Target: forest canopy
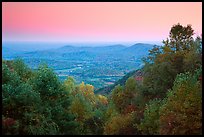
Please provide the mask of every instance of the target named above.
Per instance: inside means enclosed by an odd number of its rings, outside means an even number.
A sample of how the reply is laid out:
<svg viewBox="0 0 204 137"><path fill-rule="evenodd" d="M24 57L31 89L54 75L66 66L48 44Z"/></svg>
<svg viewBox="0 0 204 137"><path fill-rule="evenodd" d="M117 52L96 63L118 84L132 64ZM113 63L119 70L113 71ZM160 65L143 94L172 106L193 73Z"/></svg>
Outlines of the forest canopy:
<svg viewBox="0 0 204 137"><path fill-rule="evenodd" d="M118 85L106 96L94 93L94 87L86 83L76 84L74 77L69 77L63 82L60 81L54 71L45 64L41 64L37 70L33 70L26 65L21 59L17 59L10 61L2 60L2 133L8 135L77 135L169 135L198 135L202 134L202 37L193 38L194 32L191 25L183 26L180 24L174 24L170 30L168 38L163 41L163 46L155 46L143 60L145 64L142 70L144 72L142 83L138 83L133 76L128 78L124 85Z"/></svg>

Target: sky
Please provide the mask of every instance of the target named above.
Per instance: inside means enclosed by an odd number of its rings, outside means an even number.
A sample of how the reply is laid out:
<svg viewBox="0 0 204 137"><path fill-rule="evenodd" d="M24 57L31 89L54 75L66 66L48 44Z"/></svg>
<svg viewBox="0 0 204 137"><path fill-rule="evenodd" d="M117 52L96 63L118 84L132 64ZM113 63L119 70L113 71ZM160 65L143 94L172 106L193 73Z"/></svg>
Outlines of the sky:
<svg viewBox="0 0 204 137"><path fill-rule="evenodd" d="M48 2L2 2L2 37L3 41L30 41L71 42L94 42L129 41L161 41L167 38L171 27L175 24L179 23L185 26L190 23L196 34L200 36L202 32L202 2L126 2Z"/></svg>

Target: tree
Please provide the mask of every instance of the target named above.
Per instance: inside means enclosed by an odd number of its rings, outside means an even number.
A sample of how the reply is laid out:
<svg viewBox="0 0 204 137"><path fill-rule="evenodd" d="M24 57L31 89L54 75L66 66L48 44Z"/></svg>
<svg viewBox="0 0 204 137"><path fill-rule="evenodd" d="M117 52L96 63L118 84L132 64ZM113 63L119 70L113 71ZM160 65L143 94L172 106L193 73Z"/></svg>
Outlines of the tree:
<svg viewBox="0 0 204 137"><path fill-rule="evenodd" d="M194 33L194 31L191 26L192 25L186 25L188 26L184 27L178 23L179 24L173 25L173 26L170 31L169 35L170 39L169 47L174 51L176 52L179 51L185 50L189 50L189 48L192 41L193 43L193 37L192 37Z"/></svg>
<svg viewBox="0 0 204 137"><path fill-rule="evenodd" d="M160 134L180 134L184 135L195 134L202 134L202 86L199 80L199 78L202 74L202 68L199 68L193 75L188 72L180 74L176 77L173 88L169 91L167 96L167 100L165 104L161 106L160 113Z"/></svg>
<svg viewBox="0 0 204 137"><path fill-rule="evenodd" d="M147 57L143 57L142 59L144 63L145 61L146 66L148 64L153 64L158 55L162 54L161 53L161 47L156 45L155 44L151 50L149 50L149 53Z"/></svg>
<svg viewBox="0 0 204 137"><path fill-rule="evenodd" d="M64 82L63 84L66 91L69 93L73 92L76 86L76 83L74 78L72 77L68 77Z"/></svg>
<svg viewBox="0 0 204 137"><path fill-rule="evenodd" d="M143 85L145 90L144 92L145 94L150 96L150 99L157 97L162 98L164 98L166 94L166 91L172 87L177 74L185 72L185 71L194 70L198 67L201 62L200 59L200 54L197 54L198 48L194 48L197 47L202 47L200 46L195 46L196 44L199 45L199 41L198 39L196 43L193 39L194 30L191 27L191 25L183 26L178 23L178 24L172 26L172 27L169 34L169 39L168 37L166 41L163 41L164 45L162 47L158 48L154 47L150 52L149 56L147 58L151 59L150 60L150 61L145 60L144 72L144 76ZM187 67L189 66L187 65L191 66L193 67ZM196 49L194 50L191 49Z"/></svg>
<svg viewBox="0 0 204 137"><path fill-rule="evenodd" d="M6 129L5 129L4 133L7 134L6 132L12 132L12 134L16 134L14 133L17 132L20 134L29 134L27 129L26 131L26 129L29 123L30 119L28 120L24 120L25 116L25 113L31 114L40 106L41 100L39 93L35 91L33 91L32 87L26 80L24 83L23 79L24 75L20 75L12 68L13 64L11 63L10 69L6 64L3 64L2 72L3 72L2 95L3 95L2 100L3 106L3 110L2 114L4 115L7 120L5 122L9 119L11 119L8 121L14 121L15 128L17 125L17 129L12 127L5 126ZM9 130L12 129L13 131Z"/></svg>
<svg viewBox="0 0 204 137"><path fill-rule="evenodd" d="M160 123L159 119L160 115L159 113L160 107L162 104L163 103L162 100L158 99L154 99L150 101L149 101L147 105L146 106L144 113L144 119L142 119L140 124L137 124L138 129L143 133L141 134L148 135L158 135L159 133Z"/></svg>
<svg viewBox="0 0 204 137"><path fill-rule="evenodd" d="M191 48L190 46L190 51L185 54L184 57L184 63L183 68L184 66L185 71L193 72L201 66L202 62L202 39L199 37L198 36L194 42L193 41Z"/></svg>
<svg viewBox="0 0 204 137"><path fill-rule="evenodd" d="M87 119L90 117L92 109L91 105L86 100L83 96L84 95L77 94L79 95L75 96L75 99L74 97L70 107L70 112L74 114L76 116L76 120L80 122L86 121L84 120Z"/></svg>
<svg viewBox="0 0 204 137"><path fill-rule="evenodd" d="M172 87L174 79L175 79L177 73L173 66L172 66L170 62L161 62L163 63L155 64L153 65L148 68L145 69L145 74L143 82L143 85L147 90L143 92L145 96L149 96L150 99L157 98L164 98L168 89Z"/></svg>
<svg viewBox="0 0 204 137"><path fill-rule="evenodd" d="M128 78L128 79L125 84L125 88L124 93L127 98L128 96L128 100L129 98L130 100L136 96L136 89L137 91L136 80L132 77Z"/></svg>
<svg viewBox="0 0 204 137"><path fill-rule="evenodd" d="M12 68L14 69L24 82L30 79L33 75L33 74L30 68L24 63L22 59L18 58L20 59L15 59L12 64Z"/></svg>
<svg viewBox="0 0 204 137"><path fill-rule="evenodd" d="M123 106L123 97L124 99L123 87L119 85L117 85L113 90L112 92L111 99L112 100L115 107L117 111L121 112L122 110L125 106Z"/></svg>
<svg viewBox="0 0 204 137"><path fill-rule="evenodd" d="M31 80L31 84L33 85L34 90L39 92L42 98L47 98L53 100L61 93L62 87L58 78L55 73L54 73L52 69L48 68L48 66L44 64L43 64L41 65L40 65L37 71L34 76Z"/></svg>
<svg viewBox="0 0 204 137"><path fill-rule="evenodd" d="M117 115L110 119L111 120L107 122L104 129L104 134L107 135L132 135L137 133L137 131L133 124L134 118L134 114L132 113L127 113L129 114L121 115L122 114Z"/></svg>
<svg viewBox="0 0 204 137"><path fill-rule="evenodd" d="M54 135L59 134L59 128L57 124L53 121L49 115L45 115L40 113L25 113L25 116L22 118L23 120L29 122L26 125L24 129L26 132L26 134L35 135Z"/></svg>

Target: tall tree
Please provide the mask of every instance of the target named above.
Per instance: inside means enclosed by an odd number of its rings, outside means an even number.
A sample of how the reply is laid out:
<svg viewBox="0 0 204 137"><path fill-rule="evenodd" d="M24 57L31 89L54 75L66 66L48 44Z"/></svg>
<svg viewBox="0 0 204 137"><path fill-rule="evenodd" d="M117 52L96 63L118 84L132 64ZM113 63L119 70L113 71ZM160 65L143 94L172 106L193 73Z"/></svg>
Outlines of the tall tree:
<svg viewBox="0 0 204 137"><path fill-rule="evenodd" d="M193 38L192 36L194 35L194 31L191 26L192 25L188 25L185 27L183 26L178 23L179 24L173 25L173 26L170 31L169 37L170 39L169 47L174 51L176 52L178 51L185 50L189 50L189 48L192 41L193 43Z"/></svg>

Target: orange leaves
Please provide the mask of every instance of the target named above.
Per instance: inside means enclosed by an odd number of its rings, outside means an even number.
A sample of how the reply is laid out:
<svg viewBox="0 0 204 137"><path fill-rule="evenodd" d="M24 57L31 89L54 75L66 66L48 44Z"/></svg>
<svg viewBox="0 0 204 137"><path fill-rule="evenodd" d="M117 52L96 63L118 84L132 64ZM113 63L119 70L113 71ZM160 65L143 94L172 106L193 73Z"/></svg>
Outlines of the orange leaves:
<svg viewBox="0 0 204 137"><path fill-rule="evenodd" d="M164 135L168 135L173 133L174 128L175 124L174 126L174 121L176 117L174 113L166 113L165 115L161 115L160 118L160 124L161 122L160 127L160 132L159 130L160 134Z"/></svg>
<svg viewBox="0 0 204 137"><path fill-rule="evenodd" d="M132 104L128 105L124 110L124 114L130 113L137 110L136 106Z"/></svg>

